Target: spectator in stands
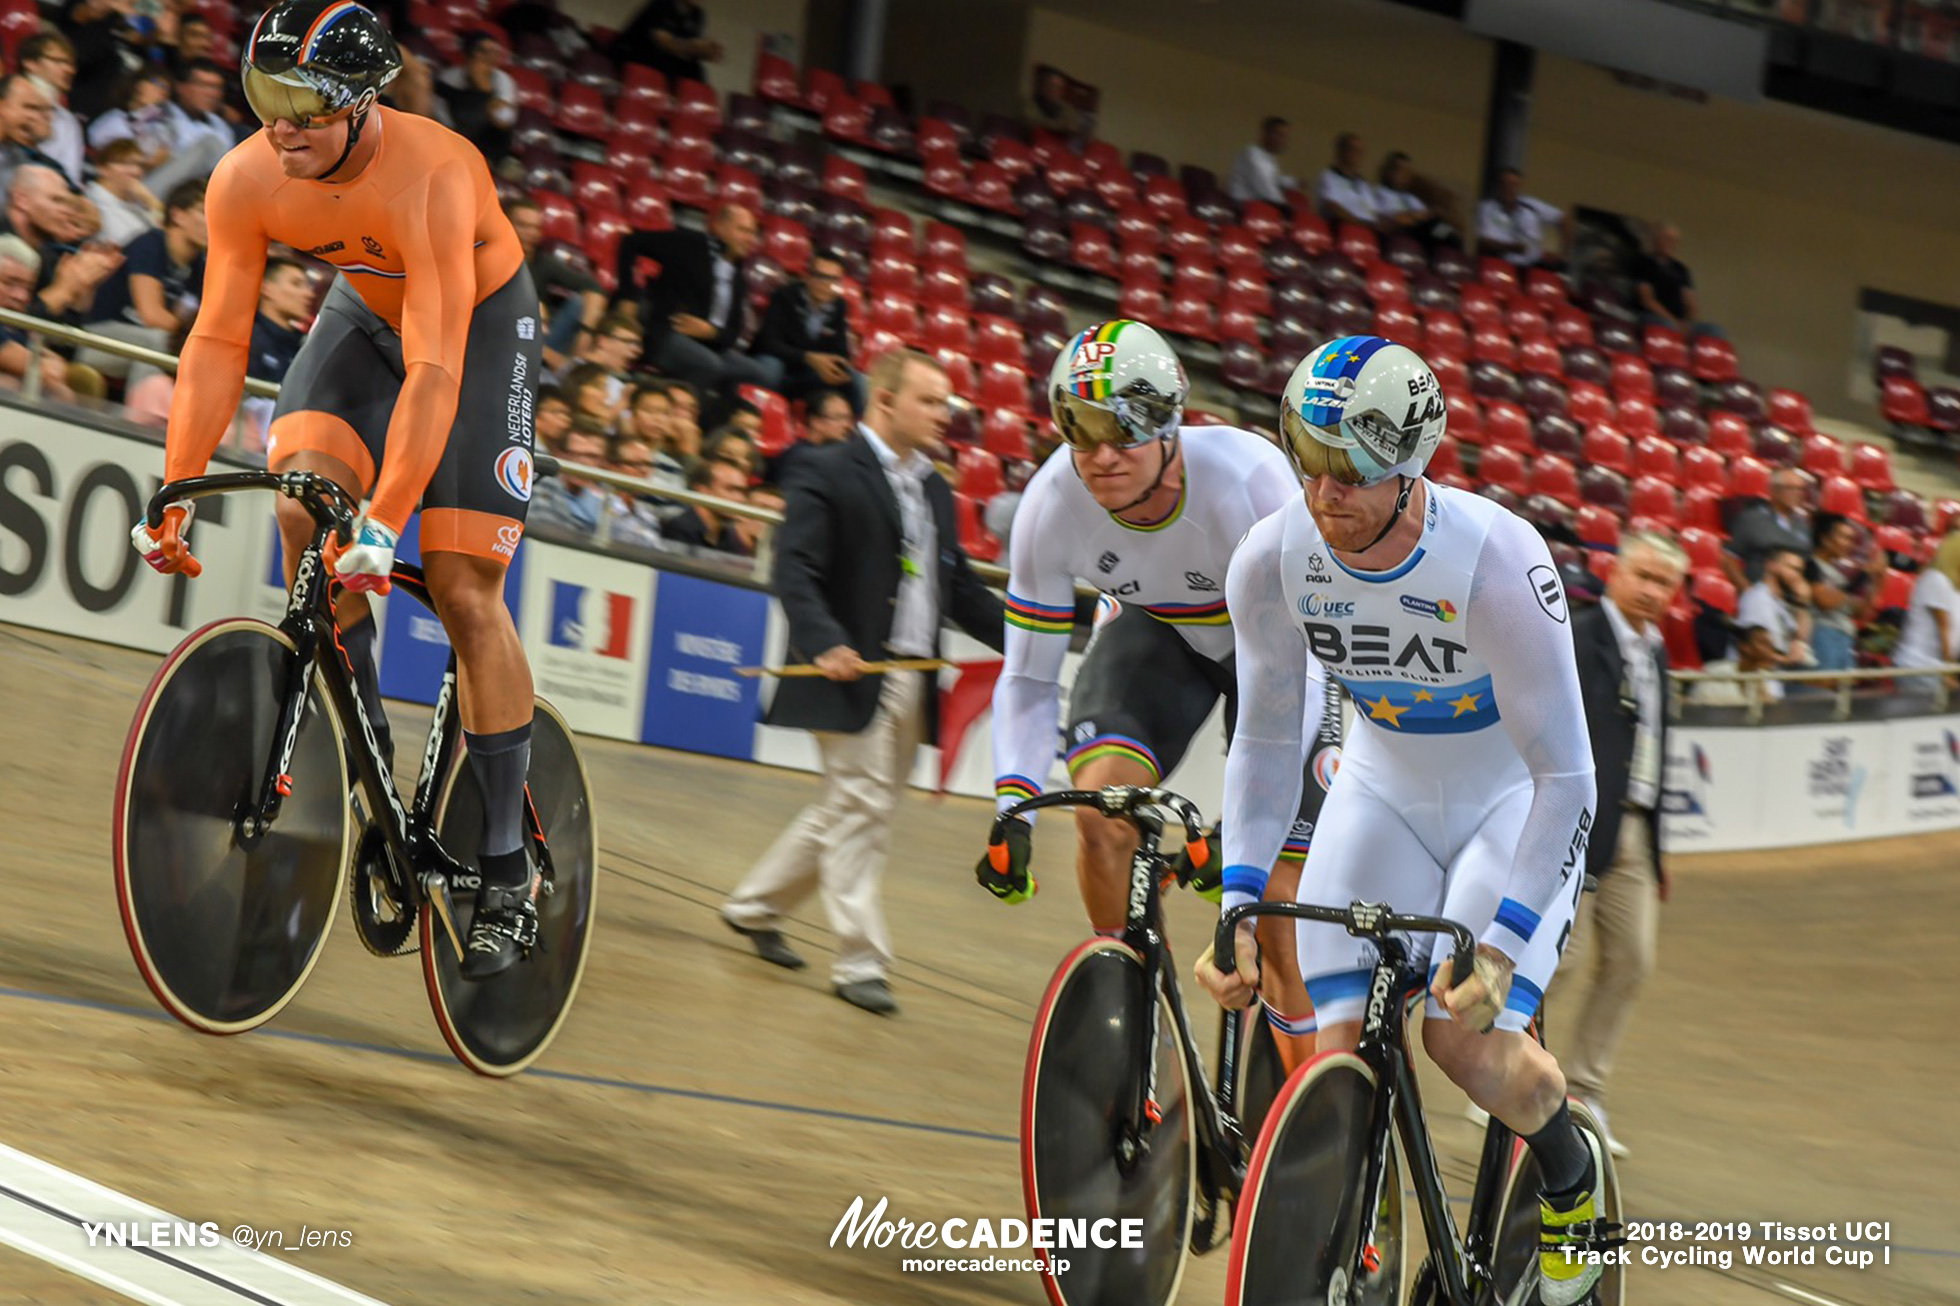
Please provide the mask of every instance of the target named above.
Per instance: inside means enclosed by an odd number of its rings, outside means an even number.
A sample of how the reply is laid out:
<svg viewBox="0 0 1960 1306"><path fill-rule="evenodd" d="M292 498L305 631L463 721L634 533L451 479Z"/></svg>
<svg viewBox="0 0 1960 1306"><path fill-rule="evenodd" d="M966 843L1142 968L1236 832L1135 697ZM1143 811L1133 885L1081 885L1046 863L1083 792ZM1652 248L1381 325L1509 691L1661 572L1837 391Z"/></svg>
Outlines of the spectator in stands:
<svg viewBox="0 0 1960 1306"><path fill-rule="evenodd" d="M1376 222L1374 189L1362 174L1363 142L1356 132L1343 132L1335 138L1335 155L1333 164L1321 173L1316 183L1315 198L1317 208L1327 221L1373 228Z"/></svg>
<svg viewBox="0 0 1960 1306"><path fill-rule="evenodd" d="M583 362L572 368L563 379L561 388L571 404L575 418L585 418L597 423L602 433L608 438L617 430L621 405L612 398L612 378L605 368L597 363Z"/></svg>
<svg viewBox="0 0 1960 1306"><path fill-rule="evenodd" d="M212 60L204 59L188 65L178 76L174 86L174 99L163 109L162 120L171 156L145 178L153 193L166 194L184 181L207 179L219 159L238 142L238 134L220 112L226 86L232 74Z"/></svg>
<svg viewBox="0 0 1960 1306"><path fill-rule="evenodd" d="M762 539L773 525L759 519L745 517L736 520L735 526L745 552L752 556L759 552ZM773 484L764 484L752 488L748 494L748 502L751 507L767 509L781 514L785 507L785 500L781 491Z"/></svg>
<svg viewBox="0 0 1960 1306"><path fill-rule="evenodd" d="M852 437L856 431L856 413L850 401L838 391L825 389L814 392L806 398L805 439L801 443L818 446L838 442Z"/></svg>
<svg viewBox="0 0 1960 1306"><path fill-rule="evenodd" d="M613 487L608 504L610 542L641 548L657 548L662 538L659 519L651 502L629 490ZM617 437L612 443L609 456L611 470L627 476L650 480L654 472L655 451L652 442L640 435L629 433Z"/></svg>
<svg viewBox="0 0 1960 1306"><path fill-rule="evenodd" d="M1707 672L1770 672L1778 669L1779 657L1773 632L1763 626L1744 626L1736 632L1733 657L1704 663L1703 670ZM1688 700L1698 705L1743 707L1758 698L1769 703L1780 702L1784 696L1784 686L1780 680L1772 679L1750 682L1722 679L1713 679L1696 682L1688 691Z"/></svg>
<svg viewBox="0 0 1960 1306"><path fill-rule="evenodd" d="M1913 588L1910 603L1892 658L1893 665L1900 668L1923 668L1952 663L1960 652L1955 640L1960 634L1960 530L1946 534ZM1942 680L1948 689L1960 688L1960 682L1950 675L1942 677L1923 676L1899 678L1895 683L1901 696L1922 700L1934 698Z"/></svg>
<svg viewBox="0 0 1960 1306"><path fill-rule="evenodd" d="M1063 136L1073 148L1082 149L1093 135L1095 116L1084 104L1085 96L1068 75L1059 69L1046 65L1038 65L1033 71L1030 94L1024 104L1024 118L1030 125Z"/></svg>
<svg viewBox="0 0 1960 1306"><path fill-rule="evenodd" d="M39 315L79 324L93 301L98 288L123 262L122 250L97 240L83 244L88 224L80 218L62 175L53 167L31 164L17 169L8 193L5 227L37 248L41 255L40 283L33 311Z"/></svg>
<svg viewBox="0 0 1960 1306"><path fill-rule="evenodd" d="M607 298L601 285L590 273L566 260L558 251L542 249L543 218L539 204L527 197L517 197L507 202L504 209L518 237L549 324L544 345L549 354L566 355L577 353L587 332L596 331L606 311ZM548 356L546 362L555 366L559 363Z"/></svg>
<svg viewBox="0 0 1960 1306"><path fill-rule="evenodd" d="M1226 190L1230 198L1241 203L1256 200L1284 206L1286 191L1298 189L1298 179L1282 171L1279 158L1287 148L1290 126L1286 118L1269 116L1261 121L1258 140L1246 146L1236 158L1227 181Z"/></svg>
<svg viewBox="0 0 1960 1306"><path fill-rule="evenodd" d="M87 329L99 335L165 352L171 351L175 337L193 322L202 288L203 258L208 242L204 182L195 180L182 183L166 197L164 227L140 235L124 250L124 262L99 288L89 313ZM132 386L161 370L152 365L85 349L77 357L109 376L126 375Z"/></svg>
<svg viewBox="0 0 1960 1306"><path fill-rule="evenodd" d="M804 276L797 282L785 282L772 293L752 347L753 354L781 361L782 377L775 389L794 401L822 387L842 388L848 393L852 412L860 411L863 403L863 381L850 364L854 351L842 288L846 273L843 259L832 249L818 249L812 254Z"/></svg>
<svg viewBox="0 0 1960 1306"><path fill-rule="evenodd" d="M661 72L671 84L681 79L706 80L704 64L721 61L724 52L721 43L705 38L706 16L702 6L693 0L648 0L616 39L615 48L620 60L648 65Z"/></svg>
<svg viewBox="0 0 1960 1306"><path fill-rule="evenodd" d="M636 387L629 400L626 428L631 434L648 442L652 451L651 478L664 489L684 489L688 464L670 451L673 405L663 382L654 381Z"/></svg>
<svg viewBox="0 0 1960 1306"><path fill-rule="evenodd" d="M65 102L78 70L73 45L57 31L45 28L21 43L17 55L19 71L29 77L50 103L49 133L39 148L58 166L72 187L79 189L84 179L83 166L84 142L81 121Z"/></svg>
<svg viewBox="0 0 1960 1306"><path fill-rule="evenodd" d="M1723 334L1720 328L1701 319L1698 300L1690 270L1676 257L1680 236L1678 227L1671 223L1661 223L1654 231L1651 253L1640 256L1635 265L1636 297L1642 312L1643 323L1670 327L1686 336Z"/></svg>
<svg viewBox="0 0 1960 1306"><path fill-rule="evenodd" d="M41 267L41 254L17 234L0 234L0 308L22 313L30 311ZM26 333L0 324L0 383L9 389L19 389L24 383L33 358ZM40 366L43 392L52 398L71 402L75 397L67 383L68 361L50 350L43 353Z"/></svg>
<svg viewBox="0 0 1960 1306"><path fill-rule="evenodd" d="M445 69L436 80L435 89L444 117L454 130L473 143L493 166L510 152L519 107L516 81L503 69L510 53L504 44L487 31L470 32L462 41L462 64Z"/></svg>
<svg viewBox="0 0 1960 1306"><path fill-rule="evenodd" d="M1034 470L1034 465L1020 460L1007 461L1003 470L1003 489L991 497L982 508L982 523L988 532L1000 541L1004 552L1009 542L1012 523L1027 484Z"/></svg>
<svg viewBox="0 0 1960 1306"><path fill-rule="evenodd" d="M619 242L618 284L622 296L632 297L639 282L634 274L642 258L661 265L656 278L640 289L639 319L646 336L646 357L656 370L686 380L700 391L718 390L749 382L771 388L780 380L780 363L774 359L757 359L739 351L748 298L746 261L756 244L759 229L753 212L739 205L724 205L714 210L707 233L683 229L630 233Z"/></svg>
<svg viewBox="0 0 1960 1306"><path fill-rule="evenodd" d="M561 455L564 440L572 425L573 415L571 406L561 390L555 387L540 387L534 409L534 433L539 446L552 455Z"/></svg>
<svg viewBox="0 0 1960 1306"><path fill-rule="evenodd" d="M1405 151L1390 152L1384 159L1371 195L1376 227L1383 234L1408 234L1432 249L1440 245L1460 245L1460 235L1441 214L1413 190L1416 181L1410 157Z"/></svg>
<svg viewBox="0 0 1960 1306"><path fill-rule="evenodd" d="M568 466L558 476L540 478L535 482L526 517L527 528L543 527L552 532L576 538L587 538L595 534L609 495L603 486L570 470L570 464L601 469L608 464L608 438L604 429L588 417L574 417L557 454Z"/></svg>
<svg viewBox="0 0 1960 1306"><path fill-rule="evenodd" d="M97 178L86 186L84 194L96 207L102 222L100 238L120 247L142 234L158 227L162 207L143 183L145 170L141 147L132 139L124 138L113 141L98 154L96 162Z"/></svg>
<svg viewBox="0 0 1960 1306"><path fill-rule="evenodd" d="M1856 525L1843 515L1823 513L1816 518L1813 532L1814 548L1805 565L1805 580L1810 584L1812 624L1812 650L1817 668L1831 670L1849 669L1855 665L1857 627L1870 616L1888 562L1884 551L1875 547L1866 565L1859 565L1853 555L1860 534Z"/></svg>
<svg viewBox="0 0 1960 1306"><path fill-rule="evenodd" d="M201 13L193 11L183 13L178 17L175 41L165 47L166 54L165 63L174 76L181 76L197 62L214 59L214 35L209 20Z"/></svg>
<svg viewBox="0 0 1960 1306"><path fill-rule="evenodd" d="M631 386L628 377L643 353L643 331L628 313L614 312L602 319L596 332L591 334L579 356L580 362L589 362L603 369L608 377L608 398L622 419L626 414Z"/></svg>
<svg viewBox="0 0 1960 1306"><path fill-rule="evenodd" d="M90 120L86 130L87 145L99 155L112 142L125 139L133 140L140 149L145 174L163 164L170 156L170 135L165 116L170 96L171 80L161 68L147 67L118 82L115 105Z"/></svg>
<svg viewBox="0 0 1960 1306"><path fill-rule="evenodd" d="M1792 550L1807 556L1811 545L1810 513L1807 508L1808 476L1798 468L1780 467L1771 475L1771 499L1751 501L1735 515L1722 561L1725 570L1739 592L1761 578L1766 557L1773 551Z"/></svg>
<svg viewBox="0 0 1960 1306"><path fill-rule="evenodd" d="M728 425L718 429L703 447L701 457L703 461L724 462L742 471L747 481L752 482L760 476L761 460L754 439L738 427Z"/></svg>
<svg viewBox="0 0 1960 1306"><path fill-rule="evenodd" d="M303 267L291 258L271 257L267 261L262 280L259 310L255 318L247 374L276 384L283 381L305 337L307 320L312 311L313 286Z"/></svg>
<svg viewBox="0 0 1960 1306"><path fill-rule="evenodd" d="M1761 578L1738 597L1737 621L1740 626L1763 626L1772 631L1781 666L1798 670L1811 666L1810 642L1812 627L1809 584L1804 579L1805 554L1800 550L1777 549L1766 555Z"/></svg>
<svg viewBox="0 0 1960 1306"><path fill-rule="evenodd" d="M131 50L126 61L125 52L137 38L132 26L132 7L121 0L65 0L58 26L73 44L78 64L77 74L69 98L74 111L87 122L115 106L121 96L128 69L141 63L141 56Z"/></svg>
<svg viewBox="0 0 1960 1306"><path fill-rule="evenodd" d="M1572 247L1573 229L1572 219L1551 204L1522 193L1523 171L1509 166L1500 170L1494 193L1479 204L1477 212L1477 231L1480 255L1501 257L1519 267L1543 266L1560 270L1565 258L1549 256L1546 251L1546 235L1554 229L1559 233L1561 254L1567 258Z"/></svg>
<svg viewBox="0 0 1960 1306"><path fill-rule="evenodd" d="M747 552L733 517L723 515L707 507L695 505L667 523L662 532L666 541L738 555ZM689 472L686 488L699 494L741 503L747 497L749 477L741 468L731 463L713 459L703 459Z"/></svg>
<svg viewBox="0 0 1960 1306"><path fill-rule="evenodd" d="M49 168L66 181L58 163L42 149L51 132L52 99L32 78L19 73L0 76L0 186L11 187L14 176L24 167L35 165Z"/></svg>

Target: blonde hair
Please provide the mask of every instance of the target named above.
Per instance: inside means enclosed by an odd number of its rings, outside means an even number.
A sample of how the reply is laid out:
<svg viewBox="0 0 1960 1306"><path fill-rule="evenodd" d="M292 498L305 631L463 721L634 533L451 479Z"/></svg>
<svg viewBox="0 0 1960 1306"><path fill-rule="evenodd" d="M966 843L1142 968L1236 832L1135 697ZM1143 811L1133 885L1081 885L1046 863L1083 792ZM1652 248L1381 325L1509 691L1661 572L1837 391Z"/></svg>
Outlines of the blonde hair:
<svg viewBox="0 0 1960 1306"><path fill-rule="evenodd" d="M1670 534L1656 529L1649 529L1630 533L1622 539L1619 550L1620 556L1627 557L1635 550L1643 548L1653 553L1666 564L1685 575L1689 568L1689 559L1685 551Z"/></svg>
<svg viewBox="0 0 1960 1306"><path fill-rule="evenodd" d="M867 389L872 392L883 390L896 393L902 385L909 368L916 365L928 368L945 375L946 369L935 356L915 349L901 348L889 351L874 360L866 374Z"/></svg>

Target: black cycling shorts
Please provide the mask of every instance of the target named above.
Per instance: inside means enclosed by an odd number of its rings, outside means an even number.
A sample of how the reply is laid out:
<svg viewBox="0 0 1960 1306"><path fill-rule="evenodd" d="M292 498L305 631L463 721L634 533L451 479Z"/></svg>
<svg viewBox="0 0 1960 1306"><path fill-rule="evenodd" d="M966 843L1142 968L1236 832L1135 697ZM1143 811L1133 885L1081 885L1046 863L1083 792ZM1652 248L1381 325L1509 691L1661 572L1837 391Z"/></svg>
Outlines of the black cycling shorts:
<svg viewBox="0 0 1960 1306"><path fill-rule="evenodd" d="M528 268L521 264L510 280L474 308L469 326L458 405L442 457L421 499L420 550L461 552L508 563L521 536L533 479L533 412L541 362L538 300ZM268 462L309 450L328 454L355 469L363 495L371 491L384 456L387 431L405 373L400 335L361 300L342 274L337 276L281 387L271 429Z"/></svg>
<svg viewBox="0 0 1960 1306"><path fill-rule="evenodd" d="M1124 606L1097 626L1074 681L1070 702L1066 760L1071 775L1088 762L1107 756L1125 757L1142 765L1157 782L1174 771L1221 695L1225 701L1225 726L1229 742L1237 717L1236 669L1231 659L1219 663L1196 652L1175 629L1138 607ZM1305 763L1301 802L1281 857L1303 860L1328 787L1339 764L1342 723L1340 686L1329 678L1319 733Z"/></svg>

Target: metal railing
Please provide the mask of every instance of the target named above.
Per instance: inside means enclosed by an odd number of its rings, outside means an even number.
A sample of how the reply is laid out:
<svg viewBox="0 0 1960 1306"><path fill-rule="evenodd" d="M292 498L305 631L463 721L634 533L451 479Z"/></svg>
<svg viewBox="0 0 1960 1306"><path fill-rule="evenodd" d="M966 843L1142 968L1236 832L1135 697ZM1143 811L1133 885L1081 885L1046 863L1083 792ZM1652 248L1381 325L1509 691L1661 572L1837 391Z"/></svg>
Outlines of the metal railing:
<svg viewBox="0 0 1960 1306"><path fill-rule="evenodd" d="M29 339L30 364L23 379L21 392L24 398L34 401L42 396L41 366L46 354L46 341L52 339L140 362L174 373L180 363L177 355L114 339L61 323L6 309L0 307L0 324L25 332ZM277 397L278 385L247 376L244 393L260 397Z"/></svg>
<svg viewBox="0 0 1960 1306"><path fill-rule="evenodd" d="M1707 704L1690 702L1686 694L1694 684L1708 682L1734 682L1742 685L1746 720L1753 725L1762 721L1765 709L1777 701L1767 698L1763 688L1768 681L1830 688L1834 702L1830 719L1842 721L1852 718L1853 692L1859 683L1936 677L1933 694L1924 702L1933 713L1946 710L1950 698L1946 678L1960 673L1960 663L1922 668L1864 668L1837 670L1773 671L1744 672L1735 670L1668 671L1669 718L1679 720L1684 706L1735 706L1731 704Z"/></svg>

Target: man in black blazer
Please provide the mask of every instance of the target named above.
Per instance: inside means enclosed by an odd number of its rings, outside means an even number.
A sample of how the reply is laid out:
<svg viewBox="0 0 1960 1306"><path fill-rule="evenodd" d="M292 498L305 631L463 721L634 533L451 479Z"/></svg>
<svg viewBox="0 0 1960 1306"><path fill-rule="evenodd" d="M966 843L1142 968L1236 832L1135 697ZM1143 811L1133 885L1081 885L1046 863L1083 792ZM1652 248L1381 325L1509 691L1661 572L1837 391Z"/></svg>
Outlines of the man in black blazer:
<svg viewBox="0 0 1960 1306"><path fill-rule="evenodd" d="M928 672L864 673L866 661L937 657L943 617L996 650L1003 642L1003 603L975 577L959 544L951 491L926 456L938 449L949 417L950 383L940 363L925 354L896 350L872 366L861 438L818 448L796 461L785 483L784 521L777 534L774 586L789 626L789 662L814 662L823 676L782 679L766 718L770 724L816 731L826 782L822 795L797 816L721 908L725 922L749 938L764 959L795 970L805 963L783 940L776 923L817 887L840 945L832 976L838 996L868 1011L891 1015L897 1008L885 976L893 955L879 897L893 814L912 767L917 746L937 733L935 682Z"/></svg>
<svg viewBox="0 0 1960 1306"><path fill-rule="evenodd" d="M854 413L862 413L864 402L862 378L850 367L853 347L842 288L846 267L834 250L814 250L801 283L786 282L772 294L751 349L755 356L779 360L783 367L780 393L797 400L823 388L846 392Z"/></svg>
<svg viewBox="0 0 1960 1306"><path fill-rule="evenodd" d="M772 388L781 378L781 364L743 354L738 346L745 332L748 293L746 261L758 239L756 215L740 205L724 205L713 212L706 233L683 229L632 233L622 238L618 250L617 282L620 298L639 301L646 360L660 372L686 381L700 391L720 390L746 383Z"/></svg>
<svg viewBox="0 0 1960 1306"><path fill-rule="evenodd" d="M1556 1036L1562 1028L1569 1046L1558 1055L1572 1092L1590 1105L1606 1127L1603 1093L1636 996L1655 965L1660 903L1666 900L1667 882L1659 857L1660 799L1666 752L1666 654L1660 624L1685 575L1687 558L1667 536L1642 532L1626 536L1599 605L1575 612L1573 636L1595 766L1597 817L1590 833L1586 871L1597 887L1584 897L1547 1000L1570 991L1568 976L1585 975L1592 981L1576 1014L1549 1023ZM1606 1139L1614 1155L1625 1156L1628 1149L1605 1127Z"/></svg>

